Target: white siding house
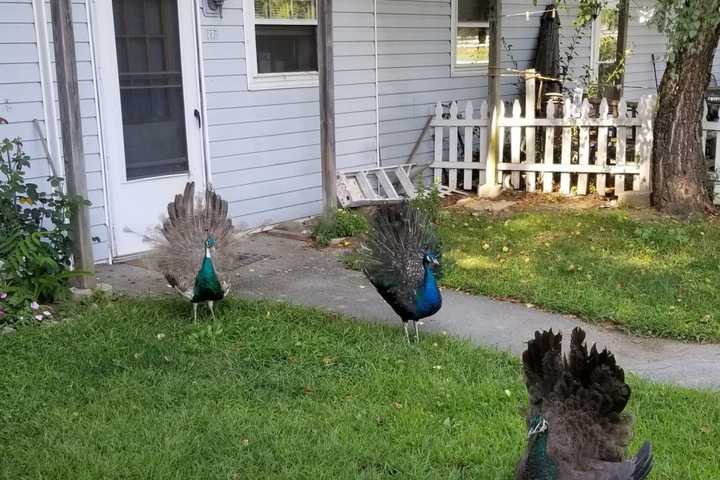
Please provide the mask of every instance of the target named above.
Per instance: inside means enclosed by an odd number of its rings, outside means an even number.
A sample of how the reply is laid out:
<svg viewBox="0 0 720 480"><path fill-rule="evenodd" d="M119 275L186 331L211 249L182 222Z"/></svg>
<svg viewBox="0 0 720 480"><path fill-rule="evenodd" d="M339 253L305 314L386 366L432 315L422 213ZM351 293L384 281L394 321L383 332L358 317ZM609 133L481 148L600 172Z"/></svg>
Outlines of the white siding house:
<svg viewBox="0 0 720 480"><path fill-rule="evenodd" d="M279 31L283 24L298 39L294 46L312 44L313 1L294 0L299 13L286 22L252 13L264 7L263 0L225 0L221 16L208 14L205 0L72 0L87 179L95 257L98 262L135 253L146 247L141 236L157 222L170 196L190 177L203 184L208 180L230 204L230 213L238 226L247 228L320 213L321 203L320 134L317 76L305 73L276 73L288 66L264 56L263 48L289 48ZM337 170L404 163L438 101L461 100L482 101L487 95L487 69L459 65L454 52L456 27L484 29L482 18L456 24L458 0L333 0L337 160ZM52 163L62 176L49 3L45 0L0 0L0 115L10 123L0 126L0 138L21 136L32 161L31 178L42 184ZM654 89L655 82L650 53L655 54L658 80L664 68L664 37L646 24L644 9L632 1L628 35L629 56L625 75L626 95L632 99ZM542 6L530 0L503 0L502 34L506 43L501 64L509 69L533 66ZM570 67L579 71L590 58L592 37L588 32L577 45L577 56ZM571 42L574 7L561 10L561 50ZM426 134L412 161L427 164L433 156L432 136ZM502 96L518 96L520 81L508 75L502 79ZM133 122L133 115L154 115L154 124ZM313 62L299 53L290 62ZM713 71L720 79L720 58Z"/></svg>

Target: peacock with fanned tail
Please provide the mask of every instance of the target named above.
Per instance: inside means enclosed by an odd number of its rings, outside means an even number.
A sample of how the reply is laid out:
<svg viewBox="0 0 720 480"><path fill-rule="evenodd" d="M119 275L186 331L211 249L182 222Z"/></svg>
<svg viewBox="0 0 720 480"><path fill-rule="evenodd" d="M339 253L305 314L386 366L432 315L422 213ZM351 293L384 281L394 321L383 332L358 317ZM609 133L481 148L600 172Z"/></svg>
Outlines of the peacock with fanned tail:
<svg viewBox="0 0 720 480"><path fill-rule="evenodd" d="M235 261L238 256L238 238L234 235L232 222L228 215L228 203L209 188L203 196L195 199L195 182L188 182L183 193L176 195L174 200L167 205L167 216L159 230L154 247L147 257L153 267L162 273L171 287L193 303L193 321L197 321L197 308L199 303L206 303L210 309L211 315L215 319L214 302L221 300L229 293L231 284L222 277L222 272L232 271Z"/></svg>
<svg viewBox="0 0 720 480"><path fill-rule="evenodd" d="M442 298L437 282L441 272L440 264L441 246L436 230L428 215L406 202L379 206L370 220L371 226L367 240L360 249L362 270L381 296L401 318L404 327L406 339L410 341L408 330L408 322L412 320L415 331L415 340L419 339L417 323L420 319L431 316L440 310L442 303Z"/></svg>
<svg viewBox="0 0 720 480"><path fill-rule="evenodd" d="M612 353L605 349L599 352L594 344L588 353L584 330L576 327L572 332L569 357L561 357L562 335L551 331L536 332L523 355L523 362L529 399L528 434L528 449L518 465L516 476L517 480L642 480L648 477L653 465L653 459L650 442L645 442L633 459L625 459L626 448L632 437L632 417L623 411L630 397L630 387L625 383L623 369L618 366Z"/></svg>

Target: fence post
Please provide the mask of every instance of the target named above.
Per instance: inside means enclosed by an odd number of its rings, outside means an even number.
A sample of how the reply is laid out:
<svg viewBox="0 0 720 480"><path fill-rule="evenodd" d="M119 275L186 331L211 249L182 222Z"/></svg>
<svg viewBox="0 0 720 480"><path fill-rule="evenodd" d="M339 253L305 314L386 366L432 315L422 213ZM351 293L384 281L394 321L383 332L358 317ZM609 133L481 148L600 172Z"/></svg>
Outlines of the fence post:
<svg viewBox="0 0 720 480"><path fill-rule="evenodd" d="M442 162L443 144L443 126L436 126L434 138L435 142L434 149L434 164L438 165ZM442 168L434 168L434 180L435 184L439 184L442 179ZM442 120L443 110L441 103L437 102L435 110L435 116L436 120Z"/></svg>
<svg viewBox="0 0 720 480"><path fill-rule="evenodd" d="M464 129L464 162L469 163L473 161L473 126L466 126ZM472 169L465 169L463 177L463 190L469 190L472 188ZM472 121L474 114L472 101L467 101L464 116L466 121Z"/></svg>
<svg viewBox="0 0 720 480"><path fill-rule="evenodd" d="M624 98L621 98L618 104L618 111L616 133L617 137L615 162L617 167L625 167L626 151L626 140L627 130L625 126L622 126L627 116L627 106ZM625 188L625 174L615 174L615 194L618 195L624 192Z"/></svg>
<svg viewBox="0 0 720 480"><path fill-rule="evenodd" d="M486 180L484 184L479 184L477 193L479 197L496 198L501 192L501 187L498 183L498 172L497 167L498 163L502 161L502 152L504 140L504 127L499 127L500 117L504 116L504 103L499 99L494 105L491 115L489 130L489 137L486 161L485 178Z"/></svg>
<svg viewBox="0 0 720 480"><path fill-rule="evenodd" d="M638 140L639 160L639 171L640 169L638 190L650 192L652 188L651 179L652 146L653 144L653 128L655 101L653 95L647 95L641 99L639 107L639 117L641 121L640 131ZM703 141L703 150L706 145Z"/></svg>
<svg viewBox="0 0 720 480"><path fill-rule="evenodd" d="M531 125L535 117L535 105L536 101L535 80L536 72L533 68L525 71L525 117ZM528 126L525 130L526 146L526 163L530 164L536 162L536 153L535 151L536 131L535 127ZM526 172L526 190L529 192L534 192L536 188L536 172Z"/></svg>
<svg viewBox="0 0 720 480"><path fill-rule="evenodd" d="M449 151L448 162L458 162L458 126L452 126L448 128L449 136ZM457 168L450 168L448 171L448 185L450 190L457 190ZM452 101L449 110L451 122L456 121L452 124L455 125L458 118L458 106L456 101Z"/></svg>
<svg viewBox="0 0 720 480"><path fill-rule="evenodd" d="M707 114L704 114L702 121L702 125L703 131L708 130L714 131L715 135L715 147L712 157L714 168L713 204L720 204L720 118L713 121L707 121ZM702 145L706 148L706 144Z"/></svg>
<svg viewBox="0 0 720 480"><path fill-rule="evenodd" d="M484 99L481 104L479 118L484 121L485 125L480 127L479 143L478 147L480 164L487 169L488 147L488 131L489 127L488 118L488 107L487 103ZM478 181L480 186L485 185L487 176L485 170L479 170L479 177Z"/></svg>
<svg viewBox="0 0 720 480"><path fill-rule="evenodd" d="M573 105L570 99L566 98L564 102L563 115L563 120L564 124L562 131L561 164L566 165L570 165L571 161L572 137L572 128L568 125L572 116ZM562 194L567 195L571 194L571 177L570 173L561 173L560 190Z"/></svg>
<svg viewBox="0 0 720 480"><path fill-rule="evenodd" d="M521 135L522 127L518 126L511 126L511 163L520 164L521 140ZM519 123L522 117L522 113L521 106L517 98L513 103L512 113L513 123ZM519 189L520 185L520 171L514 170L511 173L511 184L514 189Z"/></svg>
<svg viewBox="0 0 720 480"><path fill-rule="evenodd" d="M551 166L554 162L554 150L555 128L549 124L545 129L544 163ZM543 192L548 193L552 193L554 175L552 171L546 171L542 173ZM555 104L550 100L546 105L546 118L549 120L554 121L555 117Z"/></svg>
<svg viewBox="0 0 720 480"><path fill-rule="evenodd" d="M599 127L598 130L596 159L596 164L605 167L607 164L608 129L607 127ZM596 187L598 195L602 196L606 195L606 174L597 174L596 179ZM609 108L606 98L602 98L599 108L599 120L602 122L608 119Z"/></svg>
<svg viewBox="0 0 720 480"><path fill-rule="evenodd" d="M579 126L579 142L578 146L579 150L579 158L578 163L581 165L589 165L590 155L590 128L586 126ZM580 195L587 195L588 179L588 173L579 173L577 181L577 193ZM580 108L580 124L586 124L589 118L590 108L587 98L582 101Z"/></svg>

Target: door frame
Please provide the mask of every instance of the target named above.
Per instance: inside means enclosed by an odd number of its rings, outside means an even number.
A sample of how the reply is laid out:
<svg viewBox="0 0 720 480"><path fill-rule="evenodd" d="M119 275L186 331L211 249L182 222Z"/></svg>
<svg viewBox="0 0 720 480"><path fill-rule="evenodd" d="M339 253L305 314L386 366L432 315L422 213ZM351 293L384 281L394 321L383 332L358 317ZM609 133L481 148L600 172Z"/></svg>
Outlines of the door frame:
<svg viewBox="0 0 720 480"><path fill-rule="evenodd" d="M147 179L126 180L124 143L121 123L118 129L116 120L121 113L117 52L115 42L114 19L111 0L87 2L89 12L90 30L95 59L95 72L99 132L103 167L105 172L104 184L109 236L109 256L112 261L138 255L119 255L116 231L117 226L113 187L114 175L120 175L121 183L139 183ZM178 24L180 41L186 137L189 173L203 191L209 179L206 112L204 85L201 76L203 72L200 44L197 2L192 0L190 9L181 7L186 0L176 0L178 5ZM191 113L194 107L188 105L189 95L200 114L200 128L195 124L198 120ZM192 169L191 155L199 155L199 168ZM183 176L188 174L181 173L150 177L158 179Z"/></svg>

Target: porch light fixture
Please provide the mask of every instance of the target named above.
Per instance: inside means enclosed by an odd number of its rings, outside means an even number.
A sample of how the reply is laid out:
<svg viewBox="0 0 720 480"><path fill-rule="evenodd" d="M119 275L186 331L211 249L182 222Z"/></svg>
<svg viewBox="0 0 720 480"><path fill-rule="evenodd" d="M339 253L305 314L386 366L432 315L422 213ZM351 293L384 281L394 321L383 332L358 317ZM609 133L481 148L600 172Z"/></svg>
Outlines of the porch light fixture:
<svg viewBox="0 0 720 480"><path fill-rule="evenodd" d="M225 0L203 0L203 11L205 16L213 16L222 17L222 8Z"/></svg>

